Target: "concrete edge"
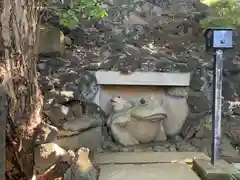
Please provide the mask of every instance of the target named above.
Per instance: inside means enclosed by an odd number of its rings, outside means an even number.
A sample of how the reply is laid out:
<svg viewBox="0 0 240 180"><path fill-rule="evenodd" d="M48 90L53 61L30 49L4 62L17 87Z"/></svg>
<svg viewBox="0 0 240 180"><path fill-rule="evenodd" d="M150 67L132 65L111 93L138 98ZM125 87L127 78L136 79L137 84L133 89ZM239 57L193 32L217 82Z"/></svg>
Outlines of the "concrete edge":
<svg viewBox="0 0 240 180"><path fill-rule="evenodd" d="M197 158L206 159L211 159L203 153L197 152L112 152L110 153L100 153L95 155L94 162L95 162L100 165L115 164L141 164L162 163L171 163L184 162L188 164L192 163L194 158L199 159Z"/></svg>

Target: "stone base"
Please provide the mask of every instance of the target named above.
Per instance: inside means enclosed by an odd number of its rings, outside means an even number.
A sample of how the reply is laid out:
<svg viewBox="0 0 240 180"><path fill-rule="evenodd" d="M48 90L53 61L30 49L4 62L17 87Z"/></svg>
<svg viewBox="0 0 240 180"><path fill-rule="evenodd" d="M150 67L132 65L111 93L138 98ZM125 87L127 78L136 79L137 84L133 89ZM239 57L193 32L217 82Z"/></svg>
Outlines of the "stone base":
<svg viewBox="0 0 240 180"><path fill-rule="evenodd" d="M112 165L108 165L100 166L101 170L99 178L99 180L162 180L166 180L170 179L175 180L200 180L200 179L186 164L172 163L162 163L157 164L134 164Z"/></svg>
<svg viewBox="0 0 240 180"><path fill-rule="evenodd" d="M234 165L228 164L225 160L221 160L217 161L215 165L212 165L210 159L194 159L193 162L193 168L196 172L201 178L203 180L231 180L240 179L236 177L240 177L240 171L233 166Z"/></svg>

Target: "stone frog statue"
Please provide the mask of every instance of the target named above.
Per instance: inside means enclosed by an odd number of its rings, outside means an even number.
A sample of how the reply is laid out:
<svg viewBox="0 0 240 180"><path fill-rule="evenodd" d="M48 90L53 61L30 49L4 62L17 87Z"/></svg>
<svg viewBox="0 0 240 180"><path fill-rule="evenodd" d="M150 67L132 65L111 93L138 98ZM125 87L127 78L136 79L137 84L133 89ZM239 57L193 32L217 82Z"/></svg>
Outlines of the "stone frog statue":
<svg viewBox="0 0 240 180"><path fill-rule="evenodd" d="M160 102L151 98L141 99L138 102L132 103L118 96L111 99L110 103L112 106L112 112L108 119L107 125L110 129L115 140L119 143L124 146L134 145L142 143L148 143L154 141L166 140L166 136L162 124L164 119L166 119L166 115L165 111Z"/></svg>
<svg viewBox="0 0 240 180"><path fill-rule="evenodd" d="M182 127L185 122L188 115L188 106L187 102L188 92L188 88L184 87L170 87L172 88L167 88L164 90L165 94L163 98L163 106L167 115L167 118L163 123L164 130L166 134L169 139L175 139L175 138L180 132Z"/></svg>
<svg viewBox="0 0 240 180"><path fill-rule="evenodd" d="M64 180L97 180L97 171L93 165L89 158L89 149L87 148L82 147L77 151L76 155L73 155L72 164L65 173L64 176Z"/></svg>

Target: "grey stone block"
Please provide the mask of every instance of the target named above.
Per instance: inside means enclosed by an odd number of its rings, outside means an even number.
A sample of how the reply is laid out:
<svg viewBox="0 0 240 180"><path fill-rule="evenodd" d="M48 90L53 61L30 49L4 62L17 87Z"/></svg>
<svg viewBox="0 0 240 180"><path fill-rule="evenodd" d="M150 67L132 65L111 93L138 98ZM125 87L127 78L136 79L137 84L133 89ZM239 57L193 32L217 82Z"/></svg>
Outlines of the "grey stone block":
<svg viewBox="0 0 240 180"><path fill-rule="evenodd" d="M194 159L193 164L193 168L196 172L201 178L203 180L234 180L238 177L240 177L240 171L233 166L234 165L228 164L225 160L221 160L217 161L215 165L212 165L210 160L208 159Z"/></svg>

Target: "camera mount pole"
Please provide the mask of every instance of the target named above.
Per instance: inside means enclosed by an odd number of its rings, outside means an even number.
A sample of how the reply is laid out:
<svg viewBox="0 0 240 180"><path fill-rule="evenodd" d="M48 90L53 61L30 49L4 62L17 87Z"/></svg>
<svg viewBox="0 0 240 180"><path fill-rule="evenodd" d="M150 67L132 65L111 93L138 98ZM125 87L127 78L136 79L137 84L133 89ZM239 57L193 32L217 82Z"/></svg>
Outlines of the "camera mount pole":
<svg viewBox="0 0 240 180"><path fill-rule="evenodd" d="M222 108L221 110L222 104L222 84L223 78L222 74L223 68L224 54L224 50L233 48L233 28L229 28L213 27L214 28L209 28L205 31L204 36L206 41L205 44L206 51L212 51L214 52L213 73L213 92L212 113L212 151L211 162L214 166L216 163L220 158L221 133L221 122Z"/></svg>
<svg viewBox="0 0 240 180"><path fill-rule="evenodd" d="M212 117L212 154L211 161L213 165L214 165L217 160L219 160L220 156L220 152L221 134L221 117L222 111L221 107L222 103L222 73L224 56L223 55L223 50L217 49L215 50L214 59L213 79L213 93L212 112L213 110Z"/></svg>

